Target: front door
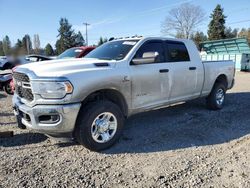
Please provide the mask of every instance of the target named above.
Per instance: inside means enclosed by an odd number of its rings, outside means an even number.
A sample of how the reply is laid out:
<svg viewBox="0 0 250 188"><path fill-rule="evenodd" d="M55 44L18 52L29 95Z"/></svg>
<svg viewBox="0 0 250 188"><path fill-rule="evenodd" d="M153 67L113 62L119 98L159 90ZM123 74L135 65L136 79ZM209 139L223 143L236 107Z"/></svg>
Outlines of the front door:
<svg viewBox="0 0 250 188"><path fill-rule="evenodd" d="M152 40L144 43L138 50L134 58L142 58L143 54L147 52L156 52L159 54L155 61L155 62L149 64L145 63L135 65L131 64L130 68L132 83L132 103L134 109L151 107L152 106L157 106L157 104L160 104L166 100L169 96L169 66L166 62L165 64L164 46L162 41L156 40Z"/></svg>

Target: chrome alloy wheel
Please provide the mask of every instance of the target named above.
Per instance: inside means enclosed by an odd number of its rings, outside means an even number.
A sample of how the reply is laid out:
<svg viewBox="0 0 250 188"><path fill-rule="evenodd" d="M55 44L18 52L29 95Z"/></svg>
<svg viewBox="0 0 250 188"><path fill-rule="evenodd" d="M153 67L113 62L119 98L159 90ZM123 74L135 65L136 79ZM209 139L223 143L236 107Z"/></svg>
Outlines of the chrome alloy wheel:
<svg viewBox="0 0 250 188"><path fill-rule="evenodd" d="M93 122L91 128L91 133L93 140L99 143L105 143L111 140L114 136L117 130L117 120L115 116L112 113L108 112L104 112L97 116Z"/></svg>
<svg viewBox="0 0 250 188"><path fill-rule="evenodd" d="M219 89L216 94L216 102L218 105L222 105L224 101L225 97L225 94L223 89Z"/></svg>

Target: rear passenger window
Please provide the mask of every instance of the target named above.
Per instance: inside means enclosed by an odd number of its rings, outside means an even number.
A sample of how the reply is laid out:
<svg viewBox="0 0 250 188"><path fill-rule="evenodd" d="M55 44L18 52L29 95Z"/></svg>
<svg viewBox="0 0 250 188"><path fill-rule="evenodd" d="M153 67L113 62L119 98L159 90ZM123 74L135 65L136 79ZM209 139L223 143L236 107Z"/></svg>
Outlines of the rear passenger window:
<svg viewBox="0 0 250 188"><path fill-rule="evenodd" d="M190 59L186 46L185 47L184 43L178 42L167 42L167 48L168 50L166 55L169 62L175 62L190 61Z"/></svg>

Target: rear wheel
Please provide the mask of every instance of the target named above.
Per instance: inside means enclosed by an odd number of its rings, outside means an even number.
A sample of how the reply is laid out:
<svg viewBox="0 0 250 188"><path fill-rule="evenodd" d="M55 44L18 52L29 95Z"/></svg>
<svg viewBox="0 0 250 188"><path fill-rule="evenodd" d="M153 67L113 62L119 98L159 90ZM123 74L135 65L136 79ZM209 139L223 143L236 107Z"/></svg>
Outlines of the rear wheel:
<svg viewBox="0 0 250 188"><path fill-rule="evenodd" d="M217 84L216 82L210 94L207 98L206 101L207 99L207 107L212 110L219 110L223 108L225 100L226 88L224 84L219 82Z"/></svg>
<svg viewBox="0 0 250 188"><path fill-rule="evenodd" d="M113 145L119 138L121 134L123 127L124 121L124 117L119 107L115 104L109 101L100 101L96 102L90 103L88 105L84 106L79 113L76 125L75 135L78 142L83 145L87 148L93 151L98 151L106 149Z"/></svg>

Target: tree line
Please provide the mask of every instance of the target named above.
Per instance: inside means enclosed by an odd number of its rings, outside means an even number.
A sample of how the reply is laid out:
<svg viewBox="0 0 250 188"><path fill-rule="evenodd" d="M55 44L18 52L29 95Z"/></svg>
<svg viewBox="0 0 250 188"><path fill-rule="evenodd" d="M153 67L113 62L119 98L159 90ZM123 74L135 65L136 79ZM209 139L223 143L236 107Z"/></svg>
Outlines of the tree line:
<svg viewBox="0 0 250 188"><path fill-rule="evenodd" d="M206 18L204 10L199 6L194 5L189 3L184 3L178 7L174 8L169 11L168 15L162 24L162 33L166 35L170 35L177 38L181 38L192 39L196 44L199 49L201 48L200 44L205 41L217 40L234 38L239 37L243 37L247 38L250 43L250 28L242 28L241 30L237 28L232 29L231 27L226 27L226 20L227 16L224 14L224 10L220 4L217 5L213 11L210 16L210 21L208 27L207 34L197 30Z"/></svg>
<svg viewBox="0 0 250 188"><path fill-rule="evenodd" d="M26 34L22 39L17 39L17 41L13 46L11 43L9 36L6 35L0 43L0 56L5 56L12 55L19 56L17 55L36 54L44 54L48 56L58 55L67 49L72 47L83 46L85 45L85 41L80 31L76 33L72 28L72 26L68 21L66 18L61 18L59 22L60 26L59 26L57 38L58 38L55 45L55 50L49 42L44 49L41 48L40 43L40 39L38 34L33 35L33 43L30 36L31 35Z"/></svg>
<svg viewBox="0 0 250 188"><path fill-rule="evenodd" d="M17 41L13 46L11 43L9 36L6 35L0 43L0 56L5 56L12 55L19 56L17 55L36 54L44 54L48 56L51 56L60 54L66 50L72 47L84 46L86 45L85 40L80 31L76 32L75 31L72 27L72 26L66 18L61 18L59 22L59 26L57 38L58 38L55 45L55 50L50 43L46 44L45 49L41 48L40 43L40 39L38 34L33 35L33 43L30 36L31 35L26 34L22 39L17 39ZM108 39L106 38L100 37L99 41L98 42L98 46L108 41Z"/></svg>

